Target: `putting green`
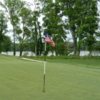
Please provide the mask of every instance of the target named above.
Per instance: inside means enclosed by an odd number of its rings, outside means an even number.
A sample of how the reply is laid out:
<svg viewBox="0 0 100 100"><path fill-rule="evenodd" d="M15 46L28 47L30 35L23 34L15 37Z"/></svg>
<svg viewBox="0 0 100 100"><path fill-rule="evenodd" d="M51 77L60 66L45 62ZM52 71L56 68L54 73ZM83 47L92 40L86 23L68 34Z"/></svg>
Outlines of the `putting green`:
<svg viewBox="0 0 100 100"><path fill-rule="evenodd" d="M79 59L66 59L63 63L63 59L60 61L55 60L48 62L47 61L46 74L46 92L44 93L42 92L43 84L43 63L37 62L35 62L23 60L19 59L21 58L2 56L0 54L0 100L100 100L100 68L99 70L100 64L100 60L93 59L93 60L88 59L85 61L83 61ZM91 61L93 62L89 63L87 63Z"/></svg>

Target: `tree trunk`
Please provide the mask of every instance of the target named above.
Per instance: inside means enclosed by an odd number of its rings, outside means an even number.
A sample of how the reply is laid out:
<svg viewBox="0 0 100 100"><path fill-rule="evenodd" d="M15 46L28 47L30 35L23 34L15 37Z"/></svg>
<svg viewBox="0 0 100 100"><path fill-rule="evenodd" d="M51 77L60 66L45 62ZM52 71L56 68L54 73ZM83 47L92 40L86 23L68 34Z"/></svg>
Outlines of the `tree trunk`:
<svg viewBox="0 0 100 100"><path fill-rule="evenodd" d="M37 46L38 44L37 48L38 52L37 50L39 56L41 56L43 48L42 40L41 33L41 28L39 24L39 22L37 22L38 31L39 37L37 41L38 42Z"/></svg>
<svg viewBox="0 0 100 100"><path fill-rule="evenodd" d="M77 38L75 34L73 32L72 34L73 41L74 49L74 55L77 55Z"/></svg>
<svg viewBox="0 0 100 100"><path fill-rule="evenodd" d="M16 35L14 25L13 27L13 33L14 31L13 40L14 40L13 45L13 54L15 57L16 53L16 42L15 44L16 39Z"/></svg>
<svg viewBox="0 0 100 100"><path fill-rule="evenodd" d="M20 58L22 56L23 48L23 43L20 43L20 56L19 54Z"/></svg>
<svg viewBox="0 0 100 100"><path fill-rule="evenodd" d="M35 54L37 57L37 22L35 22Z"/></svg>
<svg viewBox="0 0 100 100"><path fill-rule="evenodd" d="M80 53L82 45L82 40L81 36L78 36L79 38L77 49L77 55L80 56Z"/></svg>

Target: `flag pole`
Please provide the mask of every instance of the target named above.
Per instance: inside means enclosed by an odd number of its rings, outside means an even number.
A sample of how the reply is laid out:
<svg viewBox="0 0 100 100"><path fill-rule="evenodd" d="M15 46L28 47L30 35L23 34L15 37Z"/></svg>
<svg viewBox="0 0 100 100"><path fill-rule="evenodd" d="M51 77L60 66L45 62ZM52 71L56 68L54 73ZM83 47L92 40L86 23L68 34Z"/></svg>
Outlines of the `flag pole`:
<svg viewBox="0 0 100 100"><path fill-rule="evenodd" d="M43 79L43 91L45 94L46 89L45 84L46 86L46 47L47 43L45 41L44 46L44 66Z"/></svg>

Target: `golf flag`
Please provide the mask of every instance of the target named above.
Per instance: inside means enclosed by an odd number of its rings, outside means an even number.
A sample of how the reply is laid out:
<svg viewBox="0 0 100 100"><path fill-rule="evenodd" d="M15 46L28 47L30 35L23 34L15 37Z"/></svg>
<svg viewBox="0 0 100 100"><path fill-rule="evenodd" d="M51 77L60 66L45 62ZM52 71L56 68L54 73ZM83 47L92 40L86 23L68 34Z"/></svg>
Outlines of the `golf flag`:
<svg viewBox="0 0 100 100"><path fill-rule="evenodd" d="M52 40L50 36L46 35L45 36L45 42L49 44L53 47L55 47L55 42Z"/></svg>
<svg viewBox="0 0 100 100"><path fill-rule="evenodd" d="M47 44L52 45L50 46L55 47L55 43L54 42L50 36L50 33L49 35L46 31L44 34L45 38L44 36L44 43L45 41L44 46L44 69L43 82L43 90L44 94L46 90L45 84L46 86L46 80L45 82L46 78L46 48Z"/></svg>

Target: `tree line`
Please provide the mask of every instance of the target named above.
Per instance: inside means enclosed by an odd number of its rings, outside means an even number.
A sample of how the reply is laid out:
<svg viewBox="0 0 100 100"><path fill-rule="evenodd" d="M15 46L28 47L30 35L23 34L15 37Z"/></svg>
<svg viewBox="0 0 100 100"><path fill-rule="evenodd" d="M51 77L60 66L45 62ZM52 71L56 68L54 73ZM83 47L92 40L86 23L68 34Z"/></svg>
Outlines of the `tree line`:
<svg viewBox="0 0 100 100"><path fill-rule="evenodd" d="M33 52L37 55L39 55L43 54L44 50L44 43L42 42L43 38L43 33L46 32L51 35L56 44L56 48L53 48L48 45L47 47L47 53L49 52L48 51L55 52L57 56L58 55L67 55L73 52L75 56L76 55L80 55L80 51L83 50L88 50L90 53L94 50L100 50L100 40L99 19L99 14L97 5L99 1L100 0L55 0L55 3L54 0L38 0L33 2L35 6L33 6L34 8L32 11L30 4L27 2L20 0L4 0L4 3L0 2L0 48L0 52L12 50L15 57L16 53L16 50L20 51L20 55L21 57L24 50L28 50ZM9 36L5 35L10 33L10 31L13 33L13 39L11 40ZM12 26L12 30L8 29L8 22L10 22ZM72 37L71 42L68 37L68 35L69 33ZM42 21L38 20L42 17Z"/></svg>

